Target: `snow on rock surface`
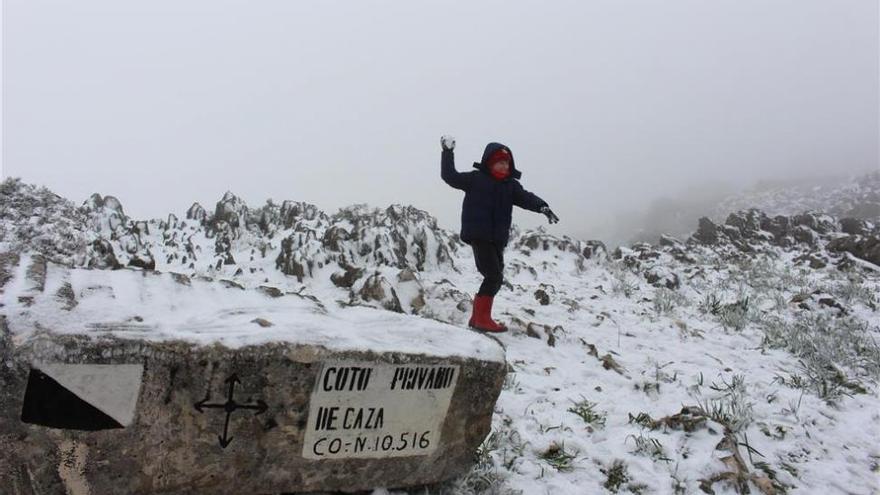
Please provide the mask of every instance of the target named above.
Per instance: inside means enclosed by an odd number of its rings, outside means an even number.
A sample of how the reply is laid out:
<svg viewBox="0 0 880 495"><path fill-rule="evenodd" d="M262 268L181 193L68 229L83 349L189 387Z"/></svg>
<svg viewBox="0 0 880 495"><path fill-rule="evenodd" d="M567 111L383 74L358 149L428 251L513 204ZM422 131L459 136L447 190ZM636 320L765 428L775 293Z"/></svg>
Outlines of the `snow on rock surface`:
<svg viewBox="0 0 880 495"><path fill-rule="evenodd" d="M1 299L13 342L18 345L48 328L55 334L106 336L154 341L180 340L201 345L221 344L232 349L271 342L285 342L317 346L336 351L369 349L373 351L465 357L504 362L503 349L494 341L474 332L463 332L449 324L363 307L354 307L345 310L330 308L306 291L288 292L266 285L247 290L231 281L216 281L198 277L193 279L181 274L128 269L110 270L73 269L45 261L38 255L24 254ZM35 263L43 263L44 287L37 290L25 272ZM268 328L252 323L257 316L273 324Z"/></svg>

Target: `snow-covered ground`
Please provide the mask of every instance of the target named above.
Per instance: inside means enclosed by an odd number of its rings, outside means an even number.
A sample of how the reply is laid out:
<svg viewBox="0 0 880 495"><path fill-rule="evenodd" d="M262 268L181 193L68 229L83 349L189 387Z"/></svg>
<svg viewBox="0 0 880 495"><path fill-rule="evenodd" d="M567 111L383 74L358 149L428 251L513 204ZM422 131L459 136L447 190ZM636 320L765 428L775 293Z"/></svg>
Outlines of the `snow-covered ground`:
<svg viewBox="0 0 880 495"><path fill-rule="evenodd" d="M878 318L877 310L859 306L857 320L873 326L865 340L872 369L861 382L866 392L844 389L821 397L798 356L768 341L760 322L789 310L772 306L776 295L784 305L801 287L790 287L750 300L758 314L740 330L724 327L717 317L700 311L701 287L685 287L668 308L656 306L661 290L634 279L630 297L614 292L615 278L605 266L597 265L580 274L544 273L559 294L575 294L582 308L571 313L552 299L550 305L540 306L530 294L537 281L521 277L512 281L528 289L502 292L498 306L517 316L534 310L534 319L550 326L561 325L553 346L518 332L502 336L512 370L497 406L494 436L486 445L485 474L496 474L509 491L527 493L600 493L610 491L645 493L699 493L700 482L728 470L722 459L732 454L731 449L717 449L726 427L731 429L749 471L775 482L777 494L789 487L790 493L877 493L880 456L880 403L876 389ZM644 414L655 420L678 413L686 406L703 408L711 419L691 433L670 427L652 428L635 419ZM731 302L740 297L737 286L716 291L722 301ZM592 352L592 344L600 357L609 354L621 369L609 369ZM712 484L715 493L736 493L732 485ZM820 277L803 281L809 286L830 283ZM878 279L862 288L877 294ZM721 280L709 280L705 287L720 286ZM837 331L829 321L828 331ZM792 319L812 317L789 315Z"/></svg>
<svg viewBox="0 0 880 495"><path fill-rule="evenodd" d="M880 267L848 254L824 249L830 240L844 235L833 230L785 248L767 241L771 234L758 230L741 242L731 237L712 245L671 240L664 246L634 246L609 256L593 244L534 232L517 232L505 254L507 282L495 301L495 316L510 326L510 332L494 336L505 348L510 371L496 407L492 432L477 455L473 471L446 484L389 493L509 493L538 494L631 493L880 493L880 307ZM313 298L339 321L356 322L367 306L389 309L458 326L465 340L470 298L480 283L469 249L425 214L398 206L378 211L359 206L330 216L293 203L250 210L230 195L218 204L213 224L210 216L135 223L110 201L77 210L61 200L53 205L35 189L6 183L9 198L2 213L2 251L29 249L77 266L110 263L95 239L106 240L119 264L151 258L158 272L177 272L205 284L222 285L225 278L252 290L263 285ZM414 317L387 318L387 339L395 339L394 326ZM824 218L812 217L803 221L822 231ZM249 218L236 229L229 225L242 217Z"/></svg>

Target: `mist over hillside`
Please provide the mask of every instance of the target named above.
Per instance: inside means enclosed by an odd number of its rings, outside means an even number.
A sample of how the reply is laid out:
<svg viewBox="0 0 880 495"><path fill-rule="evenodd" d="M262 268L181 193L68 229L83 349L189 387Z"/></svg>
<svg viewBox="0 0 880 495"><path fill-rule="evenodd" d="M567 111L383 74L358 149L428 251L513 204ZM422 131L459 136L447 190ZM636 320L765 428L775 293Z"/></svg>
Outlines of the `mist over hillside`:
<svg viewBox="0 0 880 495"><path fill-rule="evenodd" d="M783 179L760 179L747 188L739 188L726 182L714 181L676 191L672 194L651 200L647 205L613 214L609 222L576 232L575 238L600 238L610 246L626 245L636 242L656 242L662 233L680 236L689 234L700 217L707 216L716 221L723 221L728 214L750 208L757 208L771 215L792 215L805 211L825 212L840 217L872 218L880 214L880 199L877 172L857 174L794 177Z"/></svg>

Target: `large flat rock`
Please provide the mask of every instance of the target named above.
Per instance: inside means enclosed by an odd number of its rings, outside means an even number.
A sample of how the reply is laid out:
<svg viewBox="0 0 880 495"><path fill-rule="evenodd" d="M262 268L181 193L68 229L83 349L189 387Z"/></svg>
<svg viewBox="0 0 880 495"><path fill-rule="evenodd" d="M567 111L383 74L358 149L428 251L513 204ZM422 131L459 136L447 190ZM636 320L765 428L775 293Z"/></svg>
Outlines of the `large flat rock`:
<svg viewBox="0 0 880 495"><path fill-rule="evenodd" d="M433 483L461 474L472 462L474 451L489 432L492 413L506 369L502 347L490 338L437 322L369 308L330 308L306 294L287 294L276 289L244 290L232 284L128 269L112 271L68 269L24 255L0 257L0 291L0 485L5 493L271 493L332 490L352 491Z"/></svg>

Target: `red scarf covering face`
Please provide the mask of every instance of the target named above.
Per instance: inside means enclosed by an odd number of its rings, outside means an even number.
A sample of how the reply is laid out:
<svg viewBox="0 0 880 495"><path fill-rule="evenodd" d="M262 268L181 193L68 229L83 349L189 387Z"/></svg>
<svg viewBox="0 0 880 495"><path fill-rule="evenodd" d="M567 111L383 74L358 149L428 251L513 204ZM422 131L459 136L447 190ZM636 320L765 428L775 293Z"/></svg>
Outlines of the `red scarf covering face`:
<svg viewBox="0 0 880 495"><path fill-rule="evenodd" d="M490 174L497 180L503 180L507 178L510 174L508 168L508 171L497 171L494 169L490 169Z"/></svg>

